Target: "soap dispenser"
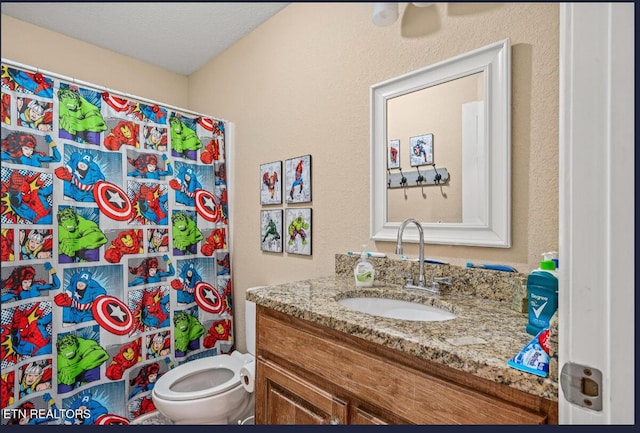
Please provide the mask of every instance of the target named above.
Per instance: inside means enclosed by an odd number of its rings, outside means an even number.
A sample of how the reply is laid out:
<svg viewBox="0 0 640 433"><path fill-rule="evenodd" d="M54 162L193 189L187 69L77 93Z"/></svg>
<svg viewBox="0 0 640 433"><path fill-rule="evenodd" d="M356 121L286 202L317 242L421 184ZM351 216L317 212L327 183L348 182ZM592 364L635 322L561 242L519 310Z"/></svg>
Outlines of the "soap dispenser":
<svg viewBox="0 0 640 433"><path fill-rule="evenodd" d="M373 285L375 274L375 270L373 266L368 259L369 255L366 251L366 245L362 245L363 249L361 254L360 259L356 264L354 268L354 272L355 282L356 287L372 287Z"/></svg>
<svg viewBox="0 0 640 433"><path fill-rule="evenodd" d="M540 263L540 267L530 273L527 280L528 315L529 321L526 327L526 332L532 335L536 335L544 329L549 328L549 323L551 318L557 309L558 303L558 276L555 263L552 258L554 253L543 253L543 259Z"/></svg>

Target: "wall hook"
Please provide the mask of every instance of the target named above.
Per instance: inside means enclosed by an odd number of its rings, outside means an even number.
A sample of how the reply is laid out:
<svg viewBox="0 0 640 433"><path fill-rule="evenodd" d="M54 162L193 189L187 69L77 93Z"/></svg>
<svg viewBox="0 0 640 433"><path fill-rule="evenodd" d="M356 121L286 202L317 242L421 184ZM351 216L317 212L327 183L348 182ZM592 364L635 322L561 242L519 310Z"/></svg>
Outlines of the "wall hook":
<svg viewBox="0 0 640 433"><path fill-rule="evenodd" d="M401 168L399 168L400 173L402 177L401 176L400 184L401 186L405 186L407 183L407 179L403 173L402 172Z"/></svg>
<svg viewBox="0 0 640 433"><path fill-rule="evenodd" d="M417 174L418 172L418 177L416 178L416 182L417 184L421 184L425 180L424 176L420 173L418 166L416 166Z"/></svg>
<svg viewBox="0 0 640 433"><path fill-rule="evenodd" d="M442 179L442 175L437 171L435 164L433 164L433 168L436 174L435 174L434 178L434 182L437 184L439 184Z"/></svg>
<svg viewBox="0 0 640 433"><path fill-rule="evenodd" d="M425 169L424 166L419 166L423 169L416 168L416 172L410 171L405 175L400 168L397 168L398 172L394 171L395 169L388 170L388 174L387 185L389 189L400 188L422 187L429 186L441 186L447 184L449 178L449 174L446 168L443 167L437 170L431 167Z"/></svg>

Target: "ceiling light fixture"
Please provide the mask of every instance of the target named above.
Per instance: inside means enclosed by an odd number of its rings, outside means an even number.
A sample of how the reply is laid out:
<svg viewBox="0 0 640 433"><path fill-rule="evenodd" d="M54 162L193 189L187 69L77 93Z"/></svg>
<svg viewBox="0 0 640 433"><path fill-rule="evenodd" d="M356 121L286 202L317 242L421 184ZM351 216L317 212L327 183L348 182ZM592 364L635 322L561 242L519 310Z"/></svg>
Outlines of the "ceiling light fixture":
<svg viewBox="0 0 640 433"><path fill-rule="evenodd" d="M372 19L374 24L378 26L387 26L395 23L399 16L399 10L398 3L373 3L373 14ZM427 7L432 5L434 3L418 2L412 4L417 7Z"/></svg>
<svg viewBox="0 0 640 433"><path fill-rule="evenodd" d="M392 24L398 19L399 13L398 3L373 3L373 15L372 19L374 24L378 26L387 26Z"/></svg>

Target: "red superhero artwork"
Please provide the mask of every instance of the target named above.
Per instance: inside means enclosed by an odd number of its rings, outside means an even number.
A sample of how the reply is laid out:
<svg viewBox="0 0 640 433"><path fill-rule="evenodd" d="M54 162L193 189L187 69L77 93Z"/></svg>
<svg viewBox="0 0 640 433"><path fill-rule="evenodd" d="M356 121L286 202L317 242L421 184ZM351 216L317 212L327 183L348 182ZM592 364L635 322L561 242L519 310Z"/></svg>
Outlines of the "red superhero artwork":
<svg viewBox="0 0 640 433"><path fill-rule="evenodd" d="M226 188L217 188L216 192L217 192L216 196L220 205L221 222L224 224L228 224L228 194Z"/></svg>
<svg viewBox="0 0 640 433"><path fill-rule="evenodd" d="M11 124L11 94L1 93L1 118L0 122L7 124Z"/></svg>
<svg viewBox="0 0 640 433"><path fill-rule="evenodd" d="M104 139L104 144L107 149L112 150L119 150L122 145L126 145L139 148L140 144L138 140L139 134L139 126L135 123L127 121L120 121L111 130Z"/></svg>
<svg viewBox="0 0 640 433"><path fill-rule="evenodd" d="M299 157L285 160L285 184L287 191L285 196L287 203L299 203L311 201L311 154Z"/></svg>
<svg viewBox="0 0 640 433"><path fill-rule="evenodd" d="M229 275L231 270L230 257L231 256L227 253L221 255L221 259L216 257L216 261L217 269L216 275L220 276L225 275Z"/></svg>
<svg viewBox="0 0 640 433"><path fill-rule="evenodd" d="M227 185L226 184L227 179L226 176L226 165L224 164L216 164L214 168L215 184L217 186Z"/></svg>
<svg viewBox="0 0 640 433"><path fill-rule="evenodd" d="M129 380L130 390L128 398L130 399L142 392L148 392L152 390L157 380L162 374L160 371L160 365L156 362L142 366L135 377Z"/></svg>
<svg viewBox="0 0 640 433"><path fill-rule="evenodd" d="M204 348L214 348L217 341L232 341L232 336L231 332L232 326L230 319L223 319L213 323L207 332L204 337L203 344Z"/></svg>
<svg viewBox="0 0 640 433"><path fill-rule="evenodd" d="M106 376L112 380L121 380L126 370L132 367L141 361L141 339L137 339L120 347L119 351L112 358L111 362L106 369Z"/></svg>
<svg viewBox="0 0 640 433"><path fill-rule="evenodd" d="M149 288L142 290L134 290L129 293L129 307L133 314L135 325L135 329L142 332L149 330L167 327L170 325L169 302L170 298L169 291L169 287L161 287Z"/></svg>
<svg viewBox="0 0 640 433"><path fill-rule="evenodd" d="M220 146L218 138L213 138L208 144L204 146L203 150L201 152L200 158L201 162L206 164L210 164L215 161L220 161Z"/></svg>
<svg viewBox="0 0 640 433"><path fill-rule="evenodd" d="M34 172L25 170L12 170L2 166L2 175L0 205L1 222L9 224L52 224L53 183L51 174Z"/></svg>
<svg viewBox="0 0 640 433"><path fill-rule="evenodd" d="M155 410L155 406L153 403L151 396L146 396L138 401L134 401L130 407L131 413L130 411L130 416L135 419L147 413L149 413Z"/></svg>
<svg viewBox="0 0 640 433"><path fill-rule="evenodd" d="M263 175L263 185L265 185L268 191L271 200L275 199L276 187L280 185L278 185L278 173L274 171L273 173L265 172Z"/></svg>
<svg viewBox="0 0 640 433"><path fill-rule="evenodd" d="M15 259L14 240L14 229L6 229L4 228L0 230L0 253L1 261L4 262L12 261Z"/></svg>
<svg viewBox="0 0 640 433"><path fill-rule="evenodd" d="M1 86L4 88L22 93L32 94L48 98L52 98L53 94L53 80L38 72L34 73L25 71L15 68L11 68L7 66L3 65L1 75Z"/></svg>
<svg viewBox="0 0 640 433"><path fill-rule="evenodd" d="M51 302L40 302L19 305L14 308L2 308L2 331L0 339L0 356L3 366L11 366L29 357L43 355L52 353L51 319Z"/></svg>
<svg viewBox="0 0 640 433"><path fill-rule="evenodd" d="M212 132L214 136L203 148L201 152L200 161L206 164L210 164L215 161L224 161L224 123L220 121L203 118L199 118L196 122L206 130Z"/></svg>
<svg viewBox="0 0 640 433"><path fill-rule="evenodd" d="M4 374L0 375L0 408L5 408L10 405L14 403L14 386L15 372L12 370Z"/></svg>
<svg viewBox="0 0 640 433"><path fill-rule="evenodd" d="M151 396L160 378L178 364L236 350L232 304L232 281L229 219L232 172L227 172L227 121L119 93L104 86L66 78L25 66L8 66L0 65L1 108L0 131L0 259L0 411L8 408L0 424L105 425L148 423L158 413ZM270 178L284 205L284 161L280 160L278 174ZM19 408L36 409L38 415L19 413ZM261 186L262 173L254 175L256 183Z"/></svg>
<svg viewBox="0 0 640 433"><path fill-rule="evenodd" d="M399 152L400 146L400 140L396 139L390 141L388 159L388 169L396 168L400 168L400 159L399 161L400 156Z"/></svg>
<svg viewBox="0 0 640 433"><path fill-rule="evenodd" d="M201 251L203 255L208 256L212 256L216 250L221 249L227 249L226 236L226 232L225 228L218 228L213 230L212 230L211 234L205 239L201 247Z"/></svg>
<svg viewBox="0 0 640 433"><path fill-rule="evenodd" d="M125 117L137 120L142 120L143 117L136 103L127 99L119 97L106 91L101 93L101 97L104 104L106 116Z"/></svg>
<svg viewBox="0 0 640 433"><path fill-rule="evenodd" d="M128 182L128 195L134 208L133 216L130 222L134 224L147 224L164 225L168 224L168 197L166 185L154 184L142 184L135 182Z"/></svg>
<svg viewBox="0 0 640 433"><path fill-rule="evenodd" d="M215 136L224 136L225 129L224 128L224 124L222 121L218 120L214 120L212 126L212 131Z"/></svg>
<svg viewBox="0 0 640 433"><path fill-rule="evenodd" d="M122 257L126 254L139 254L144 252L143 245L143 231L140 229L129 229L131 230L116 231L116 234L109 246L105 251L104 258L111 263L119 263Z"/></svg>
<svg viewBox="0 0 640 433"><path fill-rule="evenodd" d="M157 105L149 105L141 103L137 103L137 108L142 116L140 119L146 123L148 121L158 124L166 124L167 120L167 116L168 112L167 109Z"/></svg>
<svg viewBox="0 0 640 433"><path fill-rule="evenodd" d="M232 282L230 278L226 277L222 277L217 279L217 283L216 285L217 289L220 293L224 301L224 309L221 314L227 316L231 316L233 313L232 302L233 304L232 287Z"/></svg>

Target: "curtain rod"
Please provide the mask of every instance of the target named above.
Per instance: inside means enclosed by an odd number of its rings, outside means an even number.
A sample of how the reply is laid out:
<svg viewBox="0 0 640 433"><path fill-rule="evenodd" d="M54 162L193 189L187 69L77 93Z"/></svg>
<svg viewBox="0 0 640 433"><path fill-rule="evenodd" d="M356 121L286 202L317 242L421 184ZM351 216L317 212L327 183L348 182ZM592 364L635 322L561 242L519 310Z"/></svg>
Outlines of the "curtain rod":
<svg viewBox="0 0 640 433"><path fill-rule="evenodd" d="M221 121L225 123L229 123L229 121L224 119L200 113L171 105L115 90L102 86L97 85L70 77L48 71L35 67L29 65L25 65L14 61L3 58L1 58L1 62L5 64L29 71L46 75L62 80L68 81L85 87L89 87L97 90L124 96L129 99L134 99L140 102L156 105L160 105L169 109L201 117L213 118L213 119Z"/></svg>

